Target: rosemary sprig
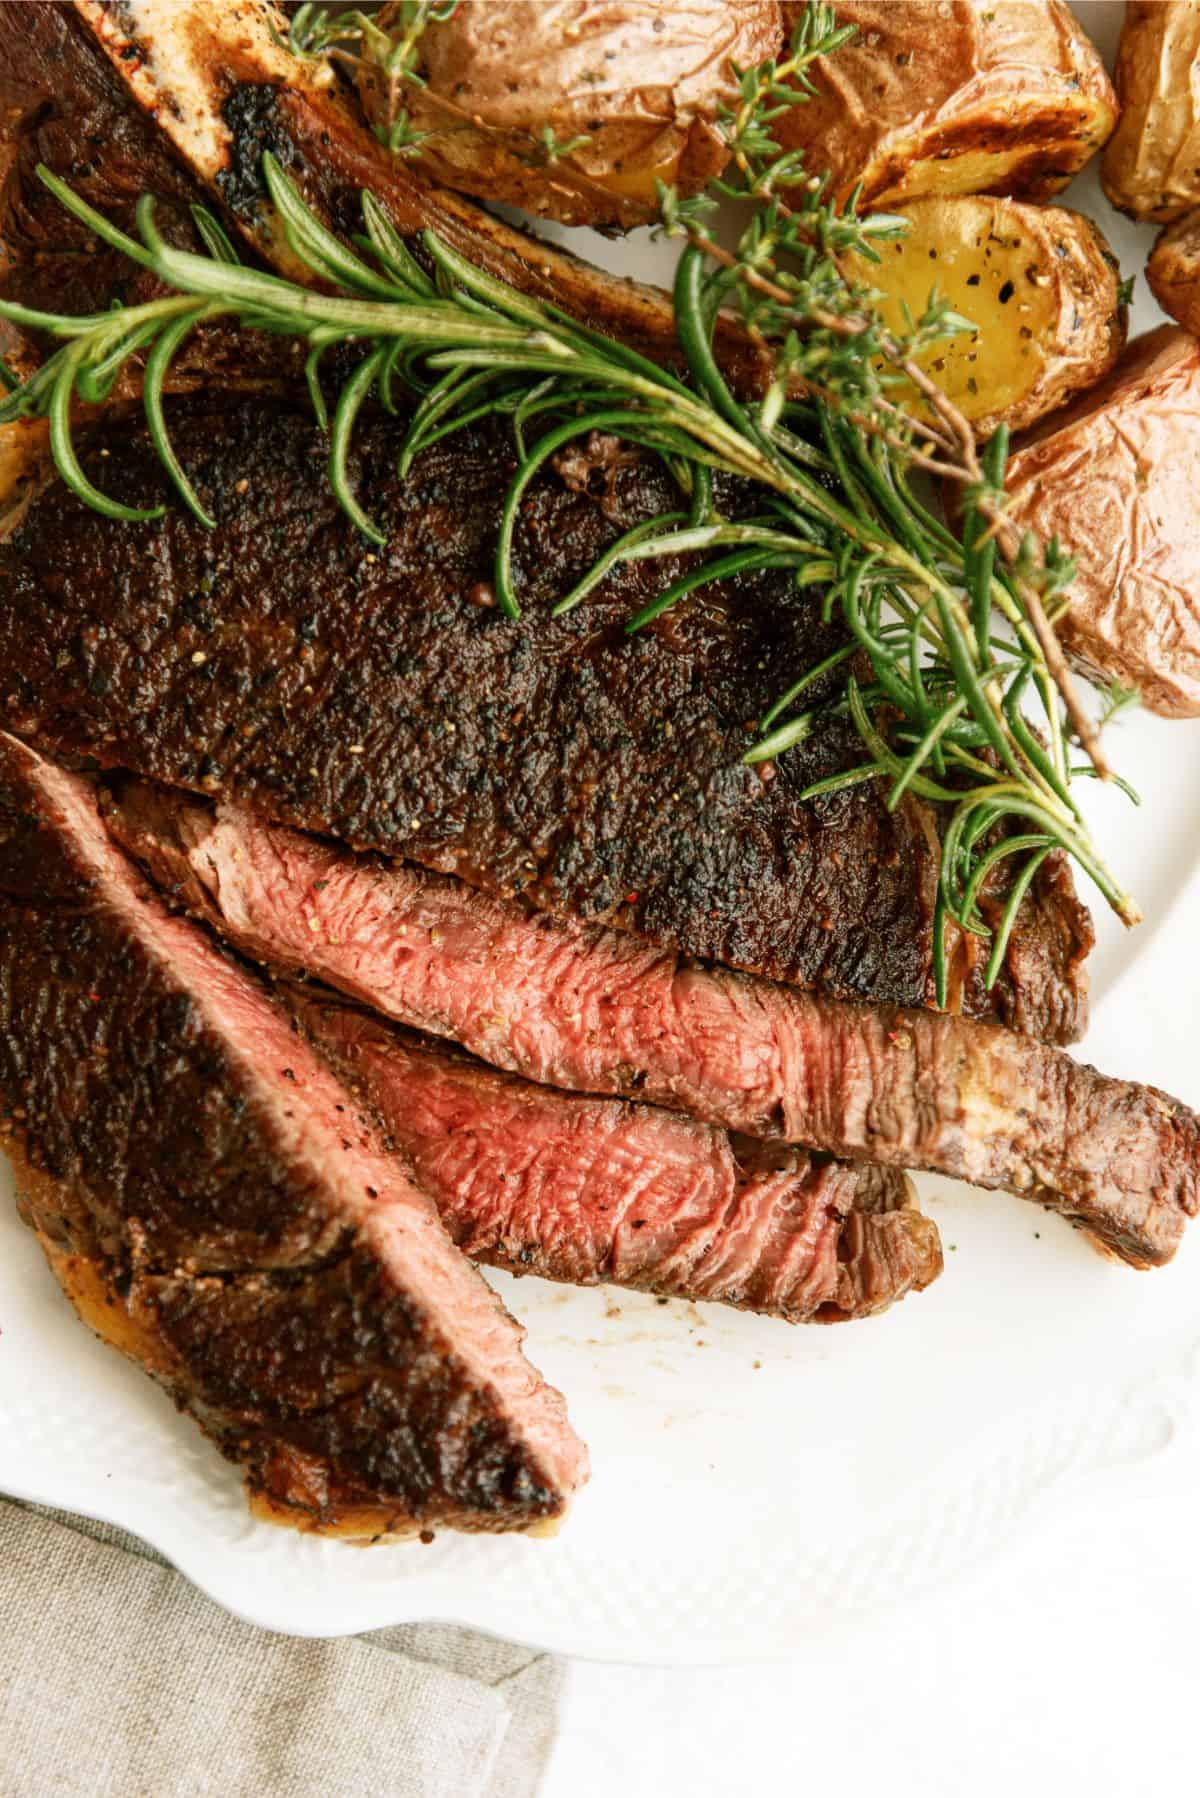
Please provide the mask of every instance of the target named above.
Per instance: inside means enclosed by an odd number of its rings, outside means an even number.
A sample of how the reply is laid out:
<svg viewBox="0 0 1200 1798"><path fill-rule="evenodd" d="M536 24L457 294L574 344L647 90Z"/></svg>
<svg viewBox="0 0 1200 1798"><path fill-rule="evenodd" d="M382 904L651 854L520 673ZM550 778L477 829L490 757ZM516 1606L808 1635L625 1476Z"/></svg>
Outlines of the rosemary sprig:
<svg viewBox="0 0 1200 1798"><path fill-rule="evenodd" d="M903 459L883 434L864 432L837 393L851 384L851 360L833 385L823 333L785 345L790 372L806 395L799 403L777 385L760 401L743 403L727 387L713 354L714 280L703 247L689 243L679 260L673 298L688 380L483 273L427 231L419 264L370 193L363 196L363 230L352 249L331 234L308 209L275 160L264 157L265 183L292 251L332 294L240 265L217 228L204 230L208 256L172 249L157 232L149 199L138 204L139 242L121 233L46 171L41 177L72 213L154 275L169 291L162 299L81 319L0 303L0 316L63 340L61 346L29 380L0 399L0 424L31 414L49 417L54 456L64 481L89 504L115 518L154 518L163 508L127 508L96 490L82 470L71 440L72 401L102 401L129 359L146 356L143 383L148 428L181 498L205 524L211 521L171 447L162 399L169 363L193 328L221 317L306 341L312 401L327 422L317 362L334 344L361 344L364 355L337 395L329 421L331 482L344 509L375 542L384 536L352 491L347 453L358 413L371 397L390 408L397 381L418 394L401 455L402 470L432 441L488 412L511 419L521 459L504 505L495 561L495 594L510 618L520 617L510 555L522 494L539 468L574 436L610 431L660 457L679 483L682 503L625 535L558 609L574 605L617 560L703 556L628 628L636 630L700 585L734 569L775 567L824 589L824 612L840 611L872 675L868 685L851 675L837 704L851 717L870 757L865 766L810 789L813 799L866 778L887 779L892 807L909 791L947 807L938 910L967 933L990 940L989 979L998 973L1020 896L1051 847L1066 849L1128 923L1138 910L1099 855L1071 794L1067 729L1020 583L979 537L977 497L957 538L910 495ZM714 506L713 473L751 481L761 497L758 515L730 522ZM995 931L980 910L986 881L1010 857L1024 857ZM773 754L815 726L813 714L786 717L802 694L798 686L771 710ZM1051 549L1034 570L1047 596L1063 590L1071 566ZM993 489L1003 483L1003 438L992 445L983 474ZM1030 691L1042 702L1039 731L1024 719L1020 701ZM945 998L945 944L937 933L940 997ZM859 373L858 396L870 401L875 375Z"/></svg>

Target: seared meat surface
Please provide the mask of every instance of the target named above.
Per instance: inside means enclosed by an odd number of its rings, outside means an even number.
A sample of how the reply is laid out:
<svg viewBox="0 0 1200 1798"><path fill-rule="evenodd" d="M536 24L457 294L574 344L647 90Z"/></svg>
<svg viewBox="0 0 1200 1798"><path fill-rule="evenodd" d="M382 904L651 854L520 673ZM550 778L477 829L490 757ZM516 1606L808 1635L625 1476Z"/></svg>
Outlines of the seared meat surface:
<svg viewBox="0 0 1200 1798"><path fill-rule="evenodd" d="M456 1039L492 1062L564 1089L634 1095L734 1131L900 1168L927 1168L1036 1199L1079 1223L1115 1253L1140 1266L1169 1259L1200 1200L1200 1123L1185 1107L1152 1089L1106 1078L1057 1050L993 1025L911 1009L848 1003L692 961L624 933L531 915L522 906L473 893L460 882L347 852L227 805L218 807L140 784L112 802L112 827L178 901L212 923L243 953L293 972L303 968L406 1023Z"/></svg>
<svg viewBox="0 0 1200 1798"><path fill-rule="evenodd" d="M0 199L0 230L6 251L3 294L40 309L82 313L103 310L115 299L128 300L132 285L146 279L122 253L98 241L92 232L68 213L36 177L37 166L44 163L122 230L133 232L136 200L147 191L157 199L156 221L169 240L193 244L189 206L204 199L204 191L179 163L154 125L133 104L71 5L0 6L0 101L9 152Z"/></svg>
<svg viewBox="0 0 1200 1798"><path fill-rule="evenodd" d="M314 989L296 987L290 1001L313 1040L371 1101L457 1245L476 1261L579 1285L604 1281L668 1296L727 1303L797 1321L829 1322L867 1315L928 1284L942 1269L937 1228L915 1208L907 1179L892 1170L843 1164L789 1147L740 1138L655 1107L573 1095L496 1072Z"/></svg>
<svg viewBox="0 0 1200 1798"><path fill-rule="evenodd" d="M520 1527L559 1515L586 1471L586 1454L568 1426L562 1401L522 1357L520 1330L444 1233L434 1209L356 1102L252 977L223 957L204 934L145 896L135 871L106 836L90 786L0 734L0 1135L16 1161L25 1210L62 1282L92 1324L144 1363L240 1466L263 1502L307 1526L371 1534L424 1522L487 1530Z"/></svg>
<svg viewBox="0 0 1200 1798"><path fill-rule="evenodd" d="M192 207L212 204L205 190L178 159L157 125L138 108L72 5L39 0L33 5L0 5L0 109L6 150L0 194L0 297L40 310L76 314L104 312L116 301L133 307L162 295L162 284L72 216L38 179L38 165L44 165L120 229L136 238L136 203L145 194L154 199L156 228L171 245L200 252L205 246L193 222ZM218 320L191 333L167 375L168 392L297 384L302 379L304 347L291 340L240 330L232 320ZM23 375L59 346L53 339L0 322L0 350ZM122 370L107 404L111 410L135 402L141 387L141 363L136 359ZM11 452L0 454L0 505L7 500L12 483L7 466ZM33 422L24 428L40 451L43 427Z"/></svg>
<svg viewBox="0 0 1200 1798"><path fill-rule="evenodd" d="M176 410L174 442L219 526L208 532L175 504L145 435L114 427L84 461L93 479L124 500L168 499L166 516L149 525L111 525L56 487L39 500L0 552L0 626L8 651L0 682L0 721L46 746L244 801L263 815L409 859L563 917L620 925L655 944L833 993L917 1005L933 1002L932 925L939 849L936 816L916 801L888 814L877 782L809 803L800 797L809 782L858 764L863 751L851 724L834 720L785 757L767 780L741 762L753 721L778 692L842 641L811 595L772 574L721 582L631 639L625 621L677 571L651 563L627 565L564 619L549 610L622 526L671 504L670 484L643 461L623 467L604 507L550 471L529 490L515 541L523 618L509 622L495 607L489 580L501 492L513 467L511 442L501 428L476 428L428 451L403 483L393 473L402 428L390 421L363 426L353 473L360 497L388 532L387 549L375 551L342 515L324 477L325 441L307 418L256 400L209 413L192 401ZM1061 864L1047 863L993 994L984 994L975 939L952 945L953 1002L1053 1040L1073 1039L1083 1025L1090 923Z"/></svg>

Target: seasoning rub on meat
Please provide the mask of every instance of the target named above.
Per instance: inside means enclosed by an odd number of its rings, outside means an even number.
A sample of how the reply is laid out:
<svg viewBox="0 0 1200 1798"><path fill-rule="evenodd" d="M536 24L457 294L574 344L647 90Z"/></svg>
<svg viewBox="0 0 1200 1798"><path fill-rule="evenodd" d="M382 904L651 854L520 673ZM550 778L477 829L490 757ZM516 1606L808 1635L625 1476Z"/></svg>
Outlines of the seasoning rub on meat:
<svg viewBox="0 0 1200 1798"><path fill-rule="evenodd" d="M326 443L310 418L254 398L213 410L187 402L172 417L173 442L218 524L211 532L173 503L146 433L117 423L96 439L83 464L111 495L143 505L162 495L168 512L153 524L112 524L54 485L0 548L0 722L44 746L247 802L264 815L423 864L559 916L625 928L657 945L843 996L923 1006L934 1002L933 935L941 821L923 800L885 809L885 783L870 782L809 803L800 796L811 782L861 764L864 749L851 722L833 717L762 776L742 761L752 722L787 685L844 642L840 627L822 624L818 599L775 572L721 581L631 639L625 622L679 572L675 565L628 563L561 620L550 609L622 528L671 503L665 475L641 459L618 467L612 497L592 497L585 475L548 472L528 489L515 544L524 616L511 622L493 605L488 576L513 449L502 427L471 429L426 452L403 481L394 471L404 426L387 420L359 429L354 481L363 503L387 528L387 550L374 550L341 512L325 478ZM997 987L984 991L978 938L951 943L951 1005L1053 1041L1073 1041L1084 1027L1091 924L1060 857L1050 857L1020 914ZM984 911L1003 905L1004 889L982 894ZM813 683L814 703L836 690Z"/></svg>
<svg viewBox="0 0 1200 1798"><path fill-rule="evenodd" d="M586 1475L586 1453L568 1424L562 1399L523 1358L520 1329L443 1231L435 1210L367 1117L254 978L225 958L200 930L162 909L106 834L90 786L0 733L0 1134L17 1167L23 1207L62 1283L88 1322L145 1366L243 1469L258 1507L301 1526L360 1536L442 1524L475 1530L523 1528L555 1520Z"/></svg>

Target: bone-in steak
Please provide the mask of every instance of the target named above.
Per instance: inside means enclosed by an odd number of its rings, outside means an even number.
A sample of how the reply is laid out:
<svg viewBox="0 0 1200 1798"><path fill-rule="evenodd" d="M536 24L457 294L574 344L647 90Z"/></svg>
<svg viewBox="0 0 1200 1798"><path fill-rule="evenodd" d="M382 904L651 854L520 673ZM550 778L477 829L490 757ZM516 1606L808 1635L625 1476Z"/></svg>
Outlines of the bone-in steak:
<svg viewBox="0 0 1200 1798"><path fill-rule="evenodd" d="M519 904L483 896L455 880L351 853L239 811L140 785L113 802L112 826L159 879L245 953L293 972L301 968L411 1025L454 1038L490 1061L563 1088L637 1096L739 1132L799 1143L842 1158L867 1157L889 1166L928 1168L1035 1198L1081 1224L1116 1253L1138 1265L1168 1260L1200 1199L1200 1123L1184 1106L1151 1089L1105 1078L1061 1052L997 1026L911 1009L846 1003L694 962L614 930L529 915Z"/></svg>
<svg viewBox="0 0 1200 1798"><path fill-rule="evenodd" d="M353 478L389 536L376 552L341 513L325 479L326 442L307 418L256 401L209 414L186 402L173 423L176 446L219 526L208 532L174 503L148 439L116 427L84 462L95 481L124 500L167 499L165 518L146 525L111 524L56 487L40 499L0 553L0 719L20 734L173 782L243 798L265 815L420 862L563 916L621 924L657 944L839 994L923 1005L933 1000L932 929L939 849L937 818L916 801L889 813L877 783L802 803L803 787L862 760L854 727L835 720L782 759L768 782L742 761L749 725L779 691L842 640L813 597L773 574L721 582L631 640L624 623L676 570L629 564L569 616L554 621L549 608L622 526L672 503L666 478L643 462L619 469L614 512L549 472L527 495L515 544L524 616L513 623L498 613L488 581L502 491L513 466L511 440L502 429L474 429L429 451L403 483L393 471L402 433L392 421L363 426ZM975 939L960 939L951 957L955 996L965 1009L1056 1040L1077 1036L1084 1014L1090 923L1062 864L1052 862L1024 910L995 993L983 993Z"/></svg>
<svg viewBox="0 0 1200 1798"><path fill-rule="evenodd" d="M871 1314L934 1279L943 1265L936 1226L913 1205L908 1180L893 1170L840 1163L789 1147L739 1138L656 1107L572 1095L498 1073L312 989L296 987L290 1000L316 1044L367 1094L460 1248L472 1258L511 1270L583 1285L605 1281L662 1295L727 1303L797 1321L831 1322Z"/></svg>
<svg viewBox="0 0 1200 1798"><path fill-rule="evenodd" d="M0 116L4 121L5 177L0 189L0 295L38 310L71 313L103 312L116 300L131 306L161 296L162 285L71 215L38 179L38 167L47 167L121 230L136 235L135 205L144 194L154 199L156 228L168 242L188 249L203 250L190 210L208 197L177 159L165 137L135 103L71 5L40 2L29 6L0 5ZM302 345L240 330L226 320L192 332L168 376L168 392L206 382L215 389L266 378L302 379ZM122 370L109 404L140 391L140 364Z"/></svg>
<svg viewBox="0 0 1200 1798"><path fill-rule="evenodd" d="M521 1331L444 1233L433 1207L345 1089L251 976L225 959L205 935L143 894L134 870L106 836L90 786L0 734L0 1130L17 1163L25 1209L65 1287L94 1326L139 1358L245 1470L259 1502L308 1526L370 1534L423 1522L479 1529L520 1528L558 1515L586 1472L585 1453L567 1424L562 1401L520 1354Z"/></svg>
<svg viewBox="0 0 1200 1798"><path fill-rule="evenodd" d="M74 28L85 21L95 62L109 65L132 110L140 109L158 134L262 256L291 276L310 280L264 203L263 152L276 153L324 223L347 237L361 226L360 192L371 189L402 236L432 230L478 267L665 361L680 355L670 294L581 262L568 250L521 231L470 201L426 181L406 158L390 153L341 91L325 59L294 56L281 42L275 8L266 0L245 0L235 8L210 5L207 0L122 0L76 0ZM762 388L763 357L738 320L726 314L716 322L716 342L723 364L738 386ZM18 37L12 49L30 81L44 80L49 104L58 105L64 84L57 58L30 55ZM76 104L82 68L77 73L68 104ZM99 74L89 69L85 88L99 84Z"/></svg>

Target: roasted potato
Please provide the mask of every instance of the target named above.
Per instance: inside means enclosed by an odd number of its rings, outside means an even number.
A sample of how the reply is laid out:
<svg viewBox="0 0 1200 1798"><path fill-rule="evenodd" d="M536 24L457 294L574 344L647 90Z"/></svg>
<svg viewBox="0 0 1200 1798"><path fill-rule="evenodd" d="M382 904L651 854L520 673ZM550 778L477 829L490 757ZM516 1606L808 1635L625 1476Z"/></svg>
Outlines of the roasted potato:
<svg viewBox="0 0 1200 1798"><path fill-rule="evenodd" d="M1117 265L1097 227L1082 215L1061 208L1040 208L997 197L955 195L920 199L895 209L910 225L906 237L880 245L878 267L856 256L846 257L846 273L886 295L880 310L887 325L902 330L906 311L919 320L934 289L978 329L971 335L955 335L921 353L920 362L983 437L1005 422L1015 429L1028 426L1110 370L1125 340L1125 313L1119 301Z"/></svg>
<svg viewBox="0 0 1200 1798"><path fill-rule="evenodd" d="M564 223L628 227L657 217L656 180L675 185L684 194L695 193L723 168L728 156L715 122L719 106L737 98L730 59L745 67L776 56L783 38L778 0L557 0L463 0L449 19L429 23L420 41L424 87L405 87L404 100L414 130L428 134L416 150L418 165L439 183L478 197L508 203ZM376 123L384 116L390 99L369 71L361 86L366 110Z"/></svg>
<svg viewBox="0 0 1200 1798"><path fill-rule="evenodd" d="M1164 310L1194 335L1200 336L1200 210L1186 215L1161 232L1147 264L1147 279L1153 294Z"/></svg>
<svg viewBox="0 0 1200 1798"><path fill-rule="evenodd" d="M1108 379L1058 417L1047 421L1011 459L1008 481L1013 522L1046 540L1056 535L1078 562L1071 607L1057 626L1065 650L1090 673L1135 689L1149 709L1165 717L1200 716L1200 345L1187 333L1166 325L1134 341Z"/></svg>
<svg viewBox="0 0 1200 1798"><path fill-rule="evenodd" d="M1102 172L1104 189L1114 205L1140 219L1170 221L1200 205L1200 0L1133 0L1126 8L1116 67L1116 88L1121 107L1120 122L1106 150Z"/></svg>
<svg viewBox="0 0 1200 1798"><path fill-rule="evenodd" d="M775 128L788 147L803 147L812 174L831 170L833 191L843 202L861 181L864 203L884 207L930 193L996 193L1044 200L1059 191L1110 135L1117 114L1114 92L1097 53L1062 0L836 0L839 18L858 27L858 37L812 71L819 97L792 107ZM785 23L790 29L808 0L786 0Z"/></svg>

